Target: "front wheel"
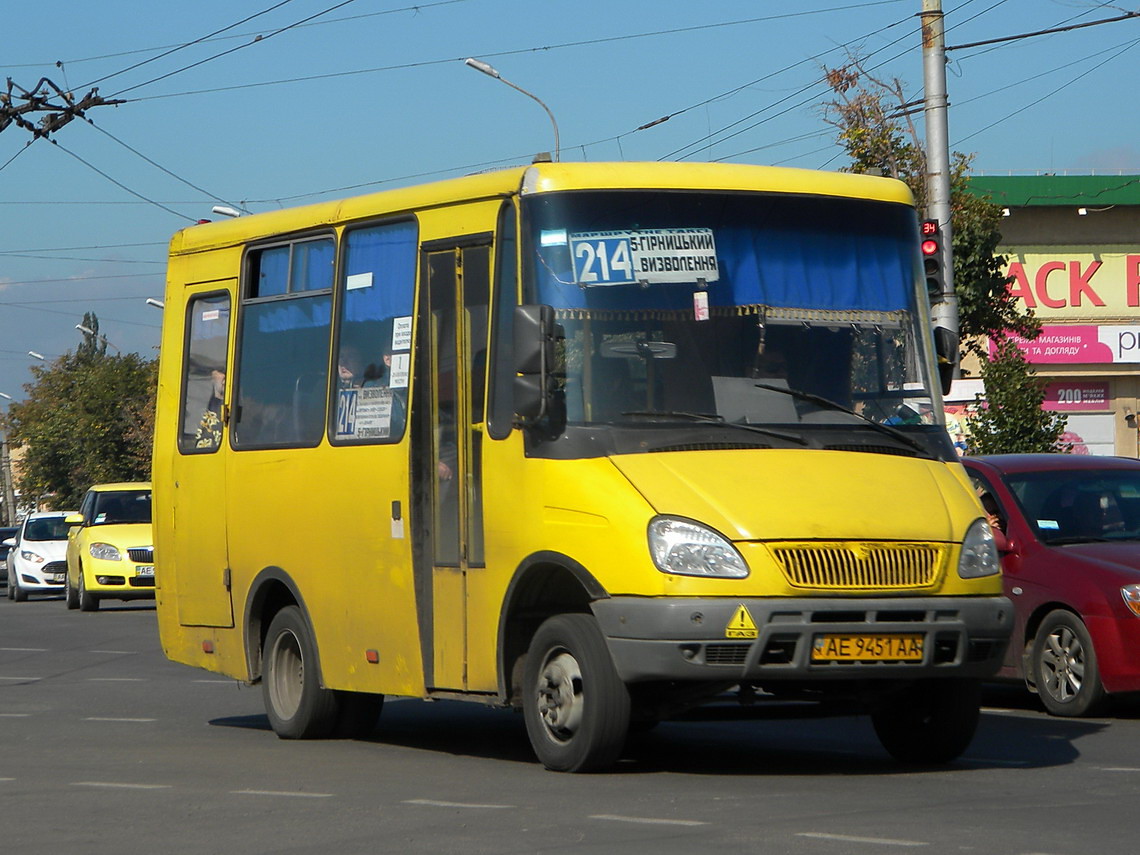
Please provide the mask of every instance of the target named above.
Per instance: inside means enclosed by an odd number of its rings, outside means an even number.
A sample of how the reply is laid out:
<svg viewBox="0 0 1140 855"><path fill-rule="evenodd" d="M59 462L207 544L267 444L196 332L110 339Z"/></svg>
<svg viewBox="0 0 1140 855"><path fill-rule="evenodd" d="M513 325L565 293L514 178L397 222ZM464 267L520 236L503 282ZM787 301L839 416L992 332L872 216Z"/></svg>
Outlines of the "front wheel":
<svg viewBox="0 0 1140 855"><path fill-rule="evenodd" d="M539 628L531 642L524 671L523 707L528 736L538 758L549 770L576 772L605 768L615 763L620 756L629 730L631 705L629 691L616 672L603 637L594 618L585 614L564 614L547 619Z"/></svg>
<svg viewBox="0 0 1140 855"><path fill-rule="evenodd" d="M18 576L14 574L12 570L9 570L8 588L9 598L17 602L26 602L28 598L28 592L19 586Z"/></svg>
<svg viewBox="0 0 1140 855"><path fill-rule="evenodd" d="M79 599L74 587L72 586L70 572L65 576L65 602L67 609L72 610L79 608Z"/></svg>
<svg viewBox="0 0 1140 855"><path fill-rule="evenodd" d="M99 609L99 599L94 595L87 591L85 583L85 575L80 567L78 586L77 600L79 609L86 612L95 611Z"/></svg>
<svg viewBox="0 0 1140 855"><path fill-rule="evenodd" d="M338 723L339 708L335 692L320 686L317 647L307 622L297 606L289 606L280 610L271 621L264 643L262 685L265 708L273 730L281 739L305 739L322 738L332 734Z"/></svg>
<svg viewBox="0 0 1140 855"><path fill-rule="evenodd" d="M1096 656L1091 637L1079 617L1069 611L1059 609L1047 614L1036 635L1032 658L1034 678L1039 695L1048 712L1054 715L1071 717L1088 715L1096 711L1104 702L1105 692L1099 674Z"/></svg>
<svg viewBox="0 0 1140 855"><path fill-rule="evenodd" d="M894 694L881 706L872 712L872 723L883 747L898 761L909 764L926 765L947 763L961 755L972 741L979 718L981 699L980 681L965 679L939 679L916 682L905 690Z"/></svg>

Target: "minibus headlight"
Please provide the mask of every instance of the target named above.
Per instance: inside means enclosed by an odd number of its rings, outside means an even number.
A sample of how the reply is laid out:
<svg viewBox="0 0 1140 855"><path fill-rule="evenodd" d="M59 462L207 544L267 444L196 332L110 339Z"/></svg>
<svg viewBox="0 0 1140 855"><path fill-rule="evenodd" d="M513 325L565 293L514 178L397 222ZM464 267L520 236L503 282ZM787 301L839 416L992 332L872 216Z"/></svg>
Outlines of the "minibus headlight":
<svg viewBox="0 0 1140 855"><path fill-rule="evenodd" d="M111 544L100 542L95 542L89 545L90 555L94 558L102 560L117 561L122 560L121 554L117 547Z"/></svg>
<svg viewBox="0 0 1140 855"><path fill-rule="evenodd" d="M978 519L969 528L963 543L958 568L959 577L966 579L997 575L1000 571L1000 561L991 528L986 520Z"/></svg>
<svg viewBox="0 0 1140 855"><path fill-rule="evenodd" d="M728 540L714 530L693 521L670 517L657 517L649 524L648 533L650 551L656 568L664 573L680 575L725 578L743 578L748 576L749 570L742 556Z"/></svg>

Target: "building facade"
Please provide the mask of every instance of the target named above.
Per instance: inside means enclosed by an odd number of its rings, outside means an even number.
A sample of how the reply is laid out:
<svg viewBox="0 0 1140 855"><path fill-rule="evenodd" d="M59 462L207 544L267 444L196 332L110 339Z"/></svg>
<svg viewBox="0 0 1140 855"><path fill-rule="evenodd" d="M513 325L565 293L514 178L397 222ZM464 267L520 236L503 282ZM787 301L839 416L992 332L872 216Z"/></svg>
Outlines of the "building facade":
<svg viewBox="0 0 1140 855"><path fill-rule="evenodd" d="M1033 341L1017 340L1020 348L1046 386L1045 408L1064 412L1068 418L1068 437L1076 453L1140 456L1137 439L1140 410L1140 175L1074 176L1041 175L1037 176L974 176L970 189L1003 207L1003 238L999 251L1009 258L1010 292L1042 321L1042 334Z"/></svg>

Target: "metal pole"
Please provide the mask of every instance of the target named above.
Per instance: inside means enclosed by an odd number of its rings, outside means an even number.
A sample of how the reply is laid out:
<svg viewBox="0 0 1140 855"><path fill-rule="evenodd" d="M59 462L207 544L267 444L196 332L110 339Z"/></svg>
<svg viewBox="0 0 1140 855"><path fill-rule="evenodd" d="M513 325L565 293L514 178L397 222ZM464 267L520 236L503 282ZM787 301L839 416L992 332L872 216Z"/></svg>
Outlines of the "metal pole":
<svg viewBox="0 0 1140 855"><path fill-rule="evenodd" d="M553 113L543 100L533 93L502 77L496 69L487 63L471 58L466 58L465 64L487 75L496 79L537 102L546 112L552 124L554 137L554 155L553 160L557 163L560 159L560 138L558 125Z"/></svg>
<svg viewBox="0 0 1140 855"><path fill-rule="evenodd" d="M933 305L931 310L933 325L954 337L953 356L957 376L957 341L959 334L958 302L954 288L952 244L950 168L947 110L948 104L946 82L944 24L941 0L922 0L921 18L923 46L927 172L927 218L938 220L943 236L943 253L944 289L941 300Z"/></svg>
<svg viewBox="0 0 1140 855"><path fill-rule="evenodd" d="M0 469L2 469L3 487L3 511L4 525L11 526L15 524L16 518L16 513L11 464L6 426L0 434Z"/></svg>

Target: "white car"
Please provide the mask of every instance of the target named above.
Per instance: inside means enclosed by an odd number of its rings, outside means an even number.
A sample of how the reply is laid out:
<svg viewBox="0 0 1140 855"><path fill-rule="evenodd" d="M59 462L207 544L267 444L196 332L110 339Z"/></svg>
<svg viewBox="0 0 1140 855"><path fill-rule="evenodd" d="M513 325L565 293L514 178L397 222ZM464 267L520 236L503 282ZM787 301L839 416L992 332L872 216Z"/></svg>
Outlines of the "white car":
<svg viewBox="0 0 1140 855"><path fill-rule="evenodd" d="M30 593L63 593L65 584L67 536L69 527L65 520L70 512L38 512L30 515L23 521L15 537L6 542L11 546L8 557L8 598L17 601L25 601Z"/></svg>

